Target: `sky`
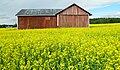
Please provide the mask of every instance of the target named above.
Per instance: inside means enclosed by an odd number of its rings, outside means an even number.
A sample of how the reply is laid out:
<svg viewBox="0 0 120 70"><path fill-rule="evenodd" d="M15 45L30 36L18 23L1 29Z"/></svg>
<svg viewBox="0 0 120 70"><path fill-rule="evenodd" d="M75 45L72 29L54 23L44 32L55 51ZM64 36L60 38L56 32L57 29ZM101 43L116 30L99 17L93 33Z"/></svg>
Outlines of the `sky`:
<svg viewBox="0 0 120 70"><path fill-rule="evenodd" d="M105 17L109 17L120 18L120 0L0 0L0 25L3 24L13 24L17 23L17 17L14 15L17 13L22 9L63 9L74 3L75 3L89 12L93 14L92 15L90 18L96 18Z"/></svg>

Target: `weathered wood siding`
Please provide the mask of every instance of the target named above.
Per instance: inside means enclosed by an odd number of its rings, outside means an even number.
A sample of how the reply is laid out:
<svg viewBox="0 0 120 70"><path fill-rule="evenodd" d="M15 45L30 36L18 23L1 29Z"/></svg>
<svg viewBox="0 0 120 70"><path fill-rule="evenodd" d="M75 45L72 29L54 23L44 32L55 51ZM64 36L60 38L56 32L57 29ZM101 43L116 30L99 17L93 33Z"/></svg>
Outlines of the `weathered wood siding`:
<svg viewBox="0 0 120 70"><path fill-rule="evenodd" d="M44 16L46 17L40 16L25 16L27 17L23 16L25 17L19 16L18 19L18 29L30 29L43 28L53 28L57 27L57 18L54 16Z"/></svg>
<svg viewBox="0 0 120 70"><path fill-rule="evenodd" d="M89 25L89 14L84 11L78 7L77 6L73 6L65 10L59 14L57 16L57 25L59 25L59 27L88 27Z"/></svg>

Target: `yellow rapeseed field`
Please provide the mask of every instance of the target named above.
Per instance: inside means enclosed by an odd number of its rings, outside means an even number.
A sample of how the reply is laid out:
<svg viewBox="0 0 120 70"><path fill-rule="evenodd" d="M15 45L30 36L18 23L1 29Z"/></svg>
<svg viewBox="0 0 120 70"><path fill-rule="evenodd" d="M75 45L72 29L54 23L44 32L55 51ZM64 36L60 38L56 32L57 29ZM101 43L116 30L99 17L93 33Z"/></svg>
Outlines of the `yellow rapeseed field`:
<svg viewBox="0 0 120 70"><path fill-rule="evenodd" d="M43 29L17 30L13 28L14 29L0 29L0 70L120 70L120 25L119 23L117 24L95 24L90 26L90 28L57 28Z"/></svg>

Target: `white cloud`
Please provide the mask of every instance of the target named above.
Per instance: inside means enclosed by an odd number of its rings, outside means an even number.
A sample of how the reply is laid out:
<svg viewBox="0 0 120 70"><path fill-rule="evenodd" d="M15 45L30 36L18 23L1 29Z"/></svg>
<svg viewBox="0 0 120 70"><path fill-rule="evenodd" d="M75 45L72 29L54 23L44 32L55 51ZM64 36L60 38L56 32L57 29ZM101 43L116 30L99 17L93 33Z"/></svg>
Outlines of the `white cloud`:
<svg viewBox="0 0 120 70"><path fill-rule="evenodd" d="M71 0L74 2L83 7L87 9L91 9L100 7L104 7L109 6L109 4L117 2L120 2L120 0Z"/></svg>
<svg viewBox="0 0 120 70"><path fill-rule="evenodd" d="M110 14L103 15L99 16L92 16L89 18L120 18L120 11L118 12L114 12Z"/></svg>
<svg viewBox="0 0 120 70"><path fill-rule="evenodd" d="M120 15L120 12L116 12L116 15Z"/></svg>

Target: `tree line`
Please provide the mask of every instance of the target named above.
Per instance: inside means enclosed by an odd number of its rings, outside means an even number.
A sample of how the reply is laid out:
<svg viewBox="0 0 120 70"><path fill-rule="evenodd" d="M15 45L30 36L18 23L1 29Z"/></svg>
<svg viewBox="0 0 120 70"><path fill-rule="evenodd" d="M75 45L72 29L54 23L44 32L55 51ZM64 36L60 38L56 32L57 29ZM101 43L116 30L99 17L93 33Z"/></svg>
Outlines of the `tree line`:
<svg viewBox="0 0 120 70"><path fill-rule="evenodd" d="M92 18L94 19L90 19L90 24L99 24L112 23L120 23L120 18Z"/></svg>
<svg viewBox="0 0 120 70"><path fill-rule="evenodd" d="M0 25L0 28L10 28L17 27L17 24L12 25L2 24L4 25Z"/></svg>

